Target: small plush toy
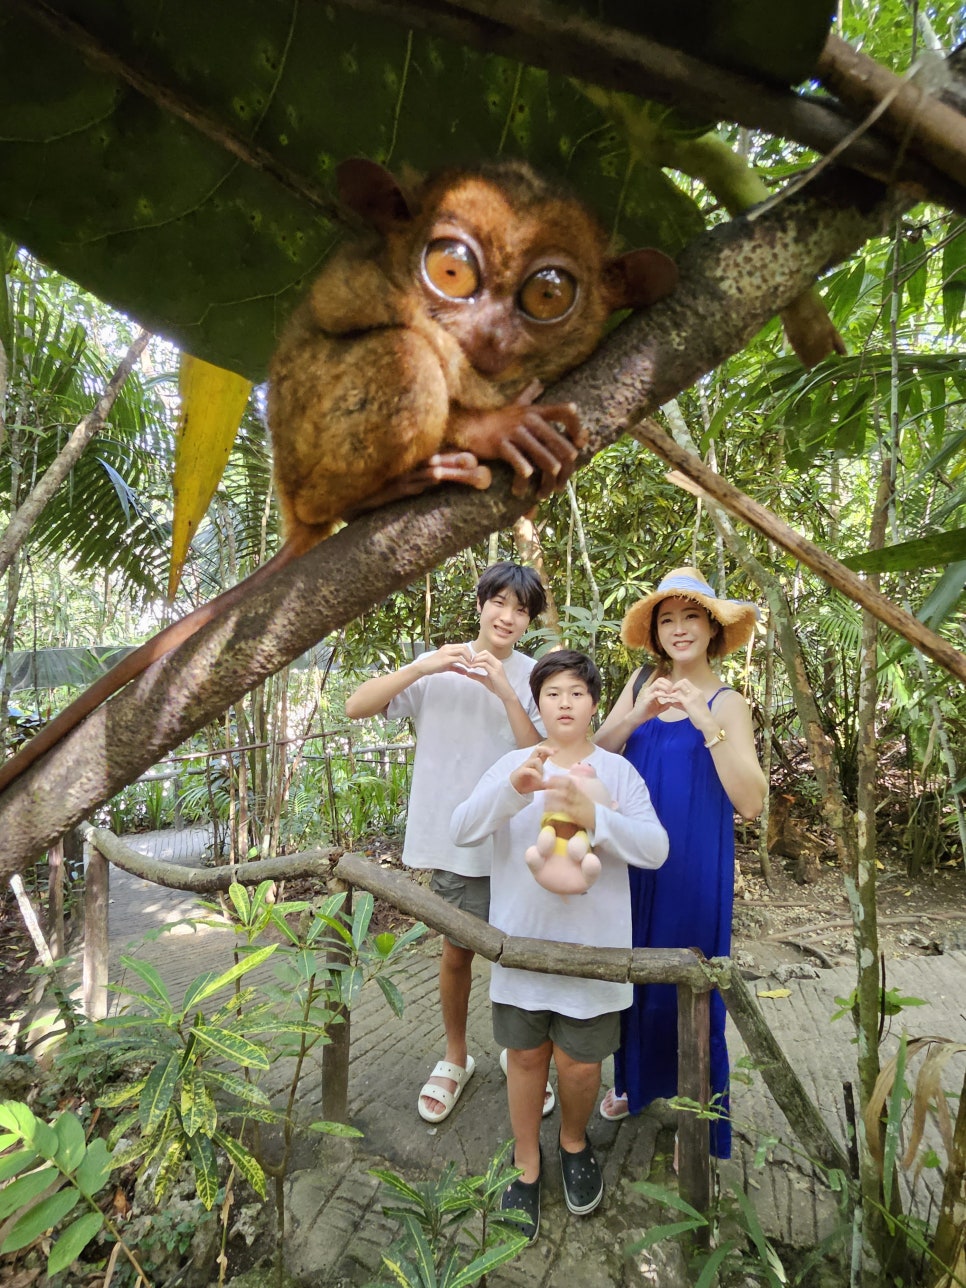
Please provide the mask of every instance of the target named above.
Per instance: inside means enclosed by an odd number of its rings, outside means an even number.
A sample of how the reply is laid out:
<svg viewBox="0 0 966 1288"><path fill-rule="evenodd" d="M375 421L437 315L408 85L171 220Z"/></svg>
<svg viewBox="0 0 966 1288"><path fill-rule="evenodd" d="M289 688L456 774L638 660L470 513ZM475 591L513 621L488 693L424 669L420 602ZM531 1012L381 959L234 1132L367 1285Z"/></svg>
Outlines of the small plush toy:
<svg viewBox="0 0 966 1288"><path fill-rule="evenodd" d="M596 880L601 870L600 860L591 851L587 833L565 814L545 813L541 820L541 828L535 845L528 847L524 857L536 881L549 892L565 895L586 893ZM579 781L580 788L594 801L614 809L616 805L590 765L579 761L567 772Z"/></svg>

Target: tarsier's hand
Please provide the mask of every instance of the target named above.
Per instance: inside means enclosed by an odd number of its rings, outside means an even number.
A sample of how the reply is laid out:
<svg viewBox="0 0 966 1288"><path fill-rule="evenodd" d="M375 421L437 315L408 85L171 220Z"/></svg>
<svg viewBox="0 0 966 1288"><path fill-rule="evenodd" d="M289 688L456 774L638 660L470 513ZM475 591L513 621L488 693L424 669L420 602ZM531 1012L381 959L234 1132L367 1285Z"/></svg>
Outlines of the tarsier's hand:
<svg viewBox="0 0 966 1288"><path fill-rule="evenodd" d="M492 481L492 474L489 468L479 463L476 457L469 451L436 453L419 465L389 481L380 490L369 495L352 509L345 512L342 517L348 522L362 514L397 500L418 495L441 483L452 482L472 487L478 490L486 490Z"/></svg>
<svg viewBox="0 0 966 1288"><path fill-rule="evenodd" d="M474 453L479 460L502 459L512 466L516 475L513 485L513 495L523 495L535 471L541 472L537 496L541 499L563 488L573 471L579 448L585 444L588 437L574 404L532 405L541 390L539 383L534 382L518 395L514 402L504 407L486 411L462 411L452 418L457 445Z"/></svg>

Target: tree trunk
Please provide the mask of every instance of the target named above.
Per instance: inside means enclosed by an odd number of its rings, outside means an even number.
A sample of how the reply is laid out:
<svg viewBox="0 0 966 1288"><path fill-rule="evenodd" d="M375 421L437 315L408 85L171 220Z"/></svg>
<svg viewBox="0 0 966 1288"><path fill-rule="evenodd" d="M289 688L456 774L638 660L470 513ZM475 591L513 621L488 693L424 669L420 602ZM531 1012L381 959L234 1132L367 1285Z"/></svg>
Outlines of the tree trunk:
<svg viewBox="0 0 966 1288"><path fill-rule="evenodd" d="M856 865L844 874L846 892L851 910L857 969L856 1002L853 1013L857 1034L857 1061L860 1095L860 1113L858 1119L860 1178L864 1209L863 1238L865 1244L861 1280L865 1288L879 1288L883 1267L891 1263L893 1245L883 1213L883 1180L873 1160L864 1133L865 1111L878 1079L881 996L876 898L876 772L878 747L876 737L878 628L874 617L863 612L859 675L857 726L861 732L857 749ZM892 488L888 453L880 448L880 471L868 547L877 550L884 544L889 499ZM872 574L869 579L878 590L878 575Z"/></svg>

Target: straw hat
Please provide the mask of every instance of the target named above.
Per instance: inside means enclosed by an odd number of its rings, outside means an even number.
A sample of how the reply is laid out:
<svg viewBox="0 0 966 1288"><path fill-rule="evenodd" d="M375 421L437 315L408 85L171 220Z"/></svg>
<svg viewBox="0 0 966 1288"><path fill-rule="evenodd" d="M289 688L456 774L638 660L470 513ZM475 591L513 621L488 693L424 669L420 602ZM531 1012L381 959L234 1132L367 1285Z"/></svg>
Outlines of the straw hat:
<svg viewBox="0 0 966 1288"><path fill-rule="evenodd" d="M628 647L634 649L646 649L653 654L657 655L656 639L652 633L654 609L665 599L677 597L685 598L701 604L722 627L720 648L716 655L723 656L744 645L751 637L760 614L758 608L751 602L718 598L698 570L692 567L683 567L670 571L655 589L631 607L624 617L621 630L621 638Z"/></svg>

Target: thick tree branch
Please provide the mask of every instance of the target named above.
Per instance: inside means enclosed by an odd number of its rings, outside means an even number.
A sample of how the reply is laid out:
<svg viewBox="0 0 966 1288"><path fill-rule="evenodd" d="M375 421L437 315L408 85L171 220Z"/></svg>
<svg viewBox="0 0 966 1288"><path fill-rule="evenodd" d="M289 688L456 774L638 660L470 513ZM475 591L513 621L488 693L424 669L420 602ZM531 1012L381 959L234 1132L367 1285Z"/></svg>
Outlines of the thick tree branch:
<svg viewBox="0 0 966 1288"><path fill-rule="evenodd" d="M331 873L333 863L342 852L337 849L322 849L263 860L251 861L241 864L199 868L150 858L133 849L107 829L89 828L84 837L116 867L128 873L163 887L199 893L226 892L232 882L254 885L265 880L281 881L310 875L324 881Z"/></svg>
<svg viewBox="0 0 966 1288"><path fill-rule="evenodd" d="M835 36L829 36L816 70L824 86L843 102L860 113L881 112L876 122L897 140L901 150L910 149L946 174L966 191L966 118L929 92L920 82L901 78Z"/></svg>
<svg viewBox="0 0 966 1288"><path fill-rule="evenodd" d="M82 455L91 441L102 428L123 386L151 337L152 333L142 330L131 345L94 408L79 422L55 460L11 519L0 541L0 576L4 573L23 544L37 519Z"/></svg>
<svg viewBox="0 0 966 1288"><path fill-rule="evenodd" d="M1 876L9 875L257 683L398 588L410 585L448 556L516 520L533 501L509 495L508 472L499 468L494 486L484 493L448 488L364 516L282 571L274 580L153 667L97 711L0 797ZM847 173L825 177L815 190L702 235L682 257L679 291L647 313L629 319L586 365L546 394L554 401L575 401L593 423L591 453L616 440L627 426L657 408L734 352L829 265L835 264L882 230L903 202Z"/></svg>

